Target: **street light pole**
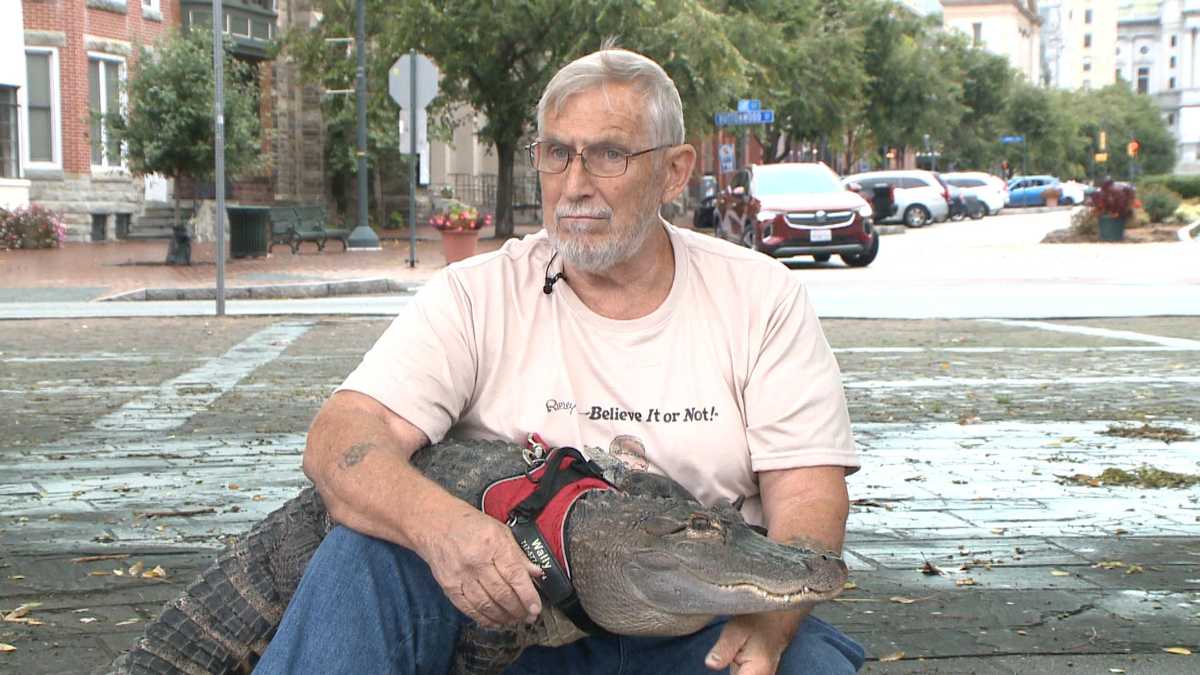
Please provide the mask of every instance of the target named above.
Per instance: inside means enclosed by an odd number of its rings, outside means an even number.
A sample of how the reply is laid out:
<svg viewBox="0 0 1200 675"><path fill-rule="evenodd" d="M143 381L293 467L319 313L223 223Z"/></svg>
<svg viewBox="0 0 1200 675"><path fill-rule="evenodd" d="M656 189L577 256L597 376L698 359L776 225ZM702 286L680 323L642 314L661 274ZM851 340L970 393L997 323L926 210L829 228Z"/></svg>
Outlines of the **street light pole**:
<svg viewBox="0 0 1200 675"><path fill-rule="evenodd" d="M357 143L357 223L348 240L348 249L367 250L380 250L379 238L367 224L368 218L367 135L367 119L366 115L367 97L366 77L365 0L356 0L356 36L355 41L357 61L356 73Z"/></svg>
<svg viewBox="0 0 1200 675"><path fill-rule="evenodd" d="M223 77L223 33L222 0L212 0L213 61L215 90L214 103L215 137L215 163L214 182L216 205L215 221L216 235L216 316L223 316L225 312L224 278L225 274L225 217L226 213L225 200L225 131Z"/></svg>

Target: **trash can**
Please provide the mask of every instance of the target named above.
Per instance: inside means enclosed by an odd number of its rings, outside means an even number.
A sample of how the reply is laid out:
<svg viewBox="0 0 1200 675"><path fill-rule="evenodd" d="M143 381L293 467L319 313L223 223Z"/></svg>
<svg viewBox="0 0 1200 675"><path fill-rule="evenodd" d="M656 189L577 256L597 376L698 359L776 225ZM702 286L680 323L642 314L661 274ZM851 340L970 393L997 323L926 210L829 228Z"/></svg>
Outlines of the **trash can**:
<svg viewBox="0 0 1200 675"><path fill-rule="evenodd" d="M270 207L230 206L226 208L228 219L230 239L230 254L232 258L257 257L266 257L269 251L270 231Z"/></svg>

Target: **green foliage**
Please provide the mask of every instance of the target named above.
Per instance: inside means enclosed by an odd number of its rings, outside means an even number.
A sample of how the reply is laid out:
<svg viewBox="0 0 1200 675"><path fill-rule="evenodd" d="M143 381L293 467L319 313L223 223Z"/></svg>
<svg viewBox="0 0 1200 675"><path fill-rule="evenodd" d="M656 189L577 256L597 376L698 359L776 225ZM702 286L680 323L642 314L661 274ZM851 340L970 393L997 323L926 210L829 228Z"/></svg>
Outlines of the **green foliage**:
<svg viewBox="0 0 1200 675"><path fill-rule="evenodd" d="M1149 188L1155 186L1159 186L1176 193L1185 199L1200 198L1200 176L1184 175L1149 175L1141 178L1138 182L1139 187Z"/></svg>
<svg viewBox="0 0 1200 675"><path fill-rule="evenodd" d="M184 37L173 33L152 50L140 49L135 72L127 79L126 90L128 109L124 114L111 114L106 121L110 132L126 147L128 165L135 173L160 173L172 177L189 176L196 179L210 179L215 171L215 132L213 114L215 92L211 36L204 31L193 31ZM261 155L257 73L249 64L234 58L226 51L224 66L225 165L229 176L255 168Z"/></svg>
<svg viewBox="0 0 1200 675"><path fill-rule="evenodd" d="M1150 186L1142 189L1141 198L1143 208L1151 222L1158 223L1167 222L1176 212L1182 202L1180 195L1164 187L1158 186Z"/></svg>
<svg viewBox="0 0 1200 675"><path fill-rule="evenodd" d="M57 213L37 205L9 210L0 207L0 250L56 248L66 239L66 227Z"/></svg>

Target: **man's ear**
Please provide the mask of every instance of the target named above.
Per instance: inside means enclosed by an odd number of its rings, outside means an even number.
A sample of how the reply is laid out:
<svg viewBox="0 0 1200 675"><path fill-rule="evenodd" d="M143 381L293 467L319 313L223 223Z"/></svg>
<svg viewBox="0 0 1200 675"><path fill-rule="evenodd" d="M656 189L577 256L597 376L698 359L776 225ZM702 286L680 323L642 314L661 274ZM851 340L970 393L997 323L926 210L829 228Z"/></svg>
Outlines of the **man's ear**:
<svg viewBox="0 0 1200 675"><path fill-rule="evenodd" d="M696 149L688 143L668 148L665 152L665 167L666 179L660 203L667 203L676 199L686 187L691 176L696 159Z"/></svg>

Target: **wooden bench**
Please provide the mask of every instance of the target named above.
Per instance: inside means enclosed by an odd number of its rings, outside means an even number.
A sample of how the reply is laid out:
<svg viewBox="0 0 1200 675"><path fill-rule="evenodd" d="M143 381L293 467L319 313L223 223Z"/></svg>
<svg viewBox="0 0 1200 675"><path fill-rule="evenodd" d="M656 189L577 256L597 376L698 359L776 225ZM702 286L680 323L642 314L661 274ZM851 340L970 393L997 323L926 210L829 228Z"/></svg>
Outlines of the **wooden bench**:
<svg viewBox="0 0 1200 675"><path fill-rule="evenodd" d="M308 241L316 243L319 251L323 251L327 242L332 239L340 241L345 251L348 247L349 230L326 228L326 210L319 206L301 206L299 207L272 207L270 214L271 226L272 230L270 248L277 244L287 244L294 255L298 253L301 243Z"/></svg>

